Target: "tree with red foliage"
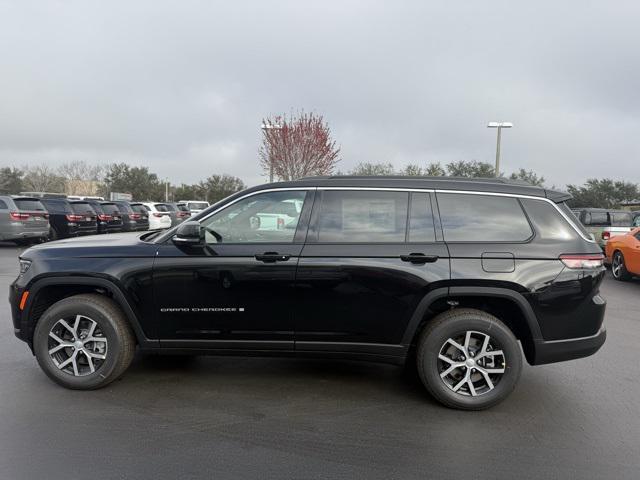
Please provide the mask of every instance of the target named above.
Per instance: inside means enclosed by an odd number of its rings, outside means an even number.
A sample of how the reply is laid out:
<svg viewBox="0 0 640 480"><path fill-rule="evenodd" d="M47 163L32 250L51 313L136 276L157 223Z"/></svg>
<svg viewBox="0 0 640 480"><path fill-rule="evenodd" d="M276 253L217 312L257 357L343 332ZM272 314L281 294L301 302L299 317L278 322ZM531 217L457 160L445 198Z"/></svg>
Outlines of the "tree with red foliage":
<svg viewBox="0 0 640 480"><path fill-rule="evenodd" d="M270 178L274 176L285 181L293 180L307 176L331 174L339 158L340 148L336 147L336 142L332 140L330 128L321 115L310 113L301 112L298 116L288 119L284 116L269 117L263 120L263 133L262 144L259 151L261 166Z"/></svg>

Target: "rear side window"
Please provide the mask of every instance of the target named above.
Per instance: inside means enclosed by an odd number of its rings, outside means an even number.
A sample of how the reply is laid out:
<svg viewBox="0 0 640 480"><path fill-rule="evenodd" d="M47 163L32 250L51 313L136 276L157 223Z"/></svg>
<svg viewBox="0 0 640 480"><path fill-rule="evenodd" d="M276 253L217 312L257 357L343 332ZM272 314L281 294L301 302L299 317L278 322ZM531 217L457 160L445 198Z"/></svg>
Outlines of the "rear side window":
<svg viewBox="0 0 640 480"><path fill-rule="evenodd" d="M609 220L607 212L586 212L584 219L584 224L591 226L609 226Z"/></svg>
<svg viewBox="0 0 640 480"><path fill-rule="evenodd" d="M456 242L520 242L528 240L534 234L517 198L507 197L470 194L438 193L437 198L445 241Z"/></svg>
<svg viewBox="0 0 640 480"><path fill-rule="evenodd" d="M623 212L614 212L610 214L610 219L611 226L620 227L630 227L632 224L632 217L631 213Z"/></svg>
<svg viewBox="0 0 640 480"><path fill-rule="evenodd" d="M74 213L82 215L88 215L87 214L92 216L96 214L95 210L94 210L90 204L86 203L72 203L71 206L74 212Z"/></svg>
<svg viewBox="0 0 640 480"><path fill-rule="evenodd" d="M434 220L432 210L431 198L429 194L423 193L412 193L411 197L409 221L409 231L408 242L435 242L435 233Z"/></svg>
<svg viewBox="0 0 640 480"><path fill-rule="evenodd" d="M19 210L24 211L45 211L45 208L39 200L23 199L14 199L14 202Z"/></svg>
<svg viewBox="0 0 640 480"><path fill-rule="evenodd" d="M538 235L538 237L541 241L548 240L558 241L569 240L577 238L577 234L574 229L553 205L541 200L521 199L522 203Z"/></svg>
<svg viewBox="0 0 640 480"><path fill-rule="evenodd" d="M408 204L408 193L404 192L370 191L334 191L328 190L323 192L318 222L318 242L343 243L360 242L364 243L377 242L392 243L405 242Z"/></svg>

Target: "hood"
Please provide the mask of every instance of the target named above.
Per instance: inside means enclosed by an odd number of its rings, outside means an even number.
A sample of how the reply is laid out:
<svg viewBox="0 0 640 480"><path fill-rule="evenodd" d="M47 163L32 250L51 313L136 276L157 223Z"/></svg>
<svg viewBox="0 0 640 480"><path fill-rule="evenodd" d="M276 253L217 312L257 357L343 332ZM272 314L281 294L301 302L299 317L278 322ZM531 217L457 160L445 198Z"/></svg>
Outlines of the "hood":
<svg viewBox="0 0 640 480"><path fill-rule="evenodd" d="M21 258L31 259L44 256L67 257L139 257L154 256L159 246L153 243L147 242L140 239L150 232L128 232L120 233L85 236L59 240L33 246L22 253Z"/></svg>

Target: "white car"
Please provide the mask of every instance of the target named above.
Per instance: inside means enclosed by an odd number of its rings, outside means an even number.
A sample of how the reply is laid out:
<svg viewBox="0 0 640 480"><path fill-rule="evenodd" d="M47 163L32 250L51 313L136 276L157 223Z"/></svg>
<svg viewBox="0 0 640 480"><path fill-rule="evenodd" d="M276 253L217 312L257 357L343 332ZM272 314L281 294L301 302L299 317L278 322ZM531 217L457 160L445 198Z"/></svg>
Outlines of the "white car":
<svg viewBox="0 0 640 480"><path fill-rule="evenodd" d="M142 205L146 208L149 213L148 220L149 218L149 230L157 230L170 228L172 223L169 211L166 205L162 203L148 202L142 202Z"/></svg>
<svg viewBox="0 0 640 480"><path fill-rule="evenodd" d="M210 206L209 202L204 201L194 200L182 200L177 203L185 204L191 213L193 215L201 212Z"/></svg>

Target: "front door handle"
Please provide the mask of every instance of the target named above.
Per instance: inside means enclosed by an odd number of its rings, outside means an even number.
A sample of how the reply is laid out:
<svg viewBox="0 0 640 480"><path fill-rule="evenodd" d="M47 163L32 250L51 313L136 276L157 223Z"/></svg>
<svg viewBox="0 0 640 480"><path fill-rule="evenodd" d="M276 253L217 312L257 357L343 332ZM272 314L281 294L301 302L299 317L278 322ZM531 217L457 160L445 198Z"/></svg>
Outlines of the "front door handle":
<svg viewBox="0 0 640 480"><path fill-rule="evenodd" d="M287 254L279 254L276 252L266 252L263 254L256 254L255 256L256 260L261 261L267 263L274 263L280 261L286 261L290 259L291 255Z"/></svg>
<svg viewBox="0 0 640 480"><path fill-rule="evenodd" d="M402 261L409 262L413 264L418 264L433 263L437 261L439 257L436 255L426 255L422 253L412 253L408 255L400 255L400 258Z"/></svg>

